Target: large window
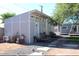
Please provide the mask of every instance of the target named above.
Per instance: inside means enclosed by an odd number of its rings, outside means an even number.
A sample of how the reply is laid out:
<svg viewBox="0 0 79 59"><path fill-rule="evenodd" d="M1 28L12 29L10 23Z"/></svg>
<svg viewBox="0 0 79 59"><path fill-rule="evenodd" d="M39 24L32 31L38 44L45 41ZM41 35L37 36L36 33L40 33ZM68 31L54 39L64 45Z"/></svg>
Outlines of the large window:
<svg viewBox="0 0 79 59"><path fill-rule="evenodd" d="M62 29L68 29L68 27L67 26L63 26Z"/></svg>

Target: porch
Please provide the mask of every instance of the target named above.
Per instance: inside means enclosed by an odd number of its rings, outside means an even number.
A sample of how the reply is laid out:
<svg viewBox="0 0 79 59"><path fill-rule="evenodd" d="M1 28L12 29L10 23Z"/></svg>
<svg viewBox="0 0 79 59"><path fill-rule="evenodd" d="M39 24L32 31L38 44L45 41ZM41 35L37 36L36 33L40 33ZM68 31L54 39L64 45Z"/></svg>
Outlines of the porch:
<svg viewBox="0 0 79 59"><path fill-rule="evenodd" d="M69 34L71 36L79 36L79 25L77 24L73 25L72 24Z"/></svg>

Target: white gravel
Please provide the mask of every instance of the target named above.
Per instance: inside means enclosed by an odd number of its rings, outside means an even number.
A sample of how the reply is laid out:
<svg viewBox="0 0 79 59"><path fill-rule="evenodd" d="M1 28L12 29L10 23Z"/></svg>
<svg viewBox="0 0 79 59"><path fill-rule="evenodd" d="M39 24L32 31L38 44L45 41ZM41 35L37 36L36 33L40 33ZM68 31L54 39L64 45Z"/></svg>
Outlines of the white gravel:
<svg viewBox="0 0 79 59"><path fill-rule="evenodd" d="M34 55L42 55L43 52L35 52L31 54L29 54L33 56Z"/></svg>
<svg viewBox="0 0 79 59"><path fill-rule="evenodd" d="M46 51L50 49L49 47L40 47L42 48L37 48L37 50L39 50Z"/></svg>

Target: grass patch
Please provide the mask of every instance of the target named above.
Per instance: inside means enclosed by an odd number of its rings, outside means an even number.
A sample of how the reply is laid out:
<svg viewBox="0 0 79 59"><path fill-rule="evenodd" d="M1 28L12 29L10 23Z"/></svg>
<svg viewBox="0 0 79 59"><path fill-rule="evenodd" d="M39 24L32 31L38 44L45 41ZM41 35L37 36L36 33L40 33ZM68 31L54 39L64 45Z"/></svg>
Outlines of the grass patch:
<svg viewBox="0 0 79 59"><path fill-rule="evenodd" d="M79 42L79 36L69 36L71 37L66 37L66 38L71 40L69 41L78 42Z"/></svg>

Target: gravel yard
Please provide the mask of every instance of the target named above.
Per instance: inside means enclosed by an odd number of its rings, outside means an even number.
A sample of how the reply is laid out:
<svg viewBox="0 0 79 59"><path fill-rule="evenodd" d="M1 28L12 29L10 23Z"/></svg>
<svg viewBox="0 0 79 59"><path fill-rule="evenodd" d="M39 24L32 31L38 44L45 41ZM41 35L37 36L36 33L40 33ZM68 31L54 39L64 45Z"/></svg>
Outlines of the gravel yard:
<svg viewBox="0 0 79 59"><path fill-rule="evenodd" d="M24 47L23 45L11 43L1 43L0 46L0 53L4 53L8 51L13 50Z"/></svg>
<svg viewBox="0 0 79 59"><path fill-rule="evenodd" d="M77 49L71 49L59 48L53 48L47 51L47 55L50 55L48 56L53 55L78 55L79 57L79 50Z"/></svg>
<svg viewBox="0 0 79 59"><path fill-rule="evenodd" d="M28 45L23 45L11 43L1 43L0 46L0 55L6 56L10 55L8 56L12 55L11 56L24 55L29 55L34 52L33 49L35 50L41 46L36 46L30 45L26 46Z"/></svg>
<svg viewBox="0 0 79 59"><path fill-rule="evenodd" d="M34 52L33 49L36 50L37 48L37 46L33 47L34 46L24 46L26 47L19 48L14 50L8 51L5 53L0 55L12 55L16 56L17 55L21 56L25 56L29 55Z"/></svg>
<svg viewBox="0 0 79 59"><path fill-rule="evenodd" d="M60 48L46 47L42 46L30 45L23 45L12 43L1 43L0 46L0 55L3 56L25 56L29 55L33 56L40 55L50 55L48 56L53 55L79 55L79 50L77 49L72 49L64 48Z"/></svg>

